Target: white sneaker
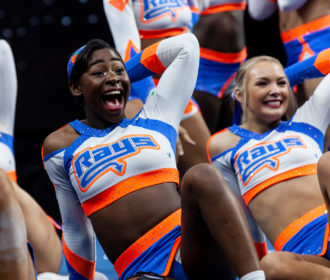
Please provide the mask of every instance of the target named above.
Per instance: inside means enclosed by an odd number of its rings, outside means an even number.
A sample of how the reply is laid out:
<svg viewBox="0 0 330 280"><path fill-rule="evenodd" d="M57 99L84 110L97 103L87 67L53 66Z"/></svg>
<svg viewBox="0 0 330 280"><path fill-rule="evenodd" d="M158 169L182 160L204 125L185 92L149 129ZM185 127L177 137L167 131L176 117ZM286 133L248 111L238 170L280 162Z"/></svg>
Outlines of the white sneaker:
<svg viewBox="0 0 330 280"><path fill-rule="evenodd" d="M69 280L69 276L67 275L61 275L54 273L49 272L46 272L38 274L38 280Z"/></svg>

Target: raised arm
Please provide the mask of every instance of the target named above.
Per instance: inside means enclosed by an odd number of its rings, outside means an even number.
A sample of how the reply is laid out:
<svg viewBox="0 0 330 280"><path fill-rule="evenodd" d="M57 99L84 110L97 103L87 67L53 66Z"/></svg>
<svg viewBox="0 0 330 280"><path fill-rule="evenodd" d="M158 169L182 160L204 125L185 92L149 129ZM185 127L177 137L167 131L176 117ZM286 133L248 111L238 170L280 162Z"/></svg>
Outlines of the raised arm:
<svg viewBox="0 0 330 280"><path fill-rule="evenodd" d="M13 135L14 127L15 114L17 93L17 80L15 64L13 54L11 49L8 43L4 40L0 40L0 103L0 132L3 132L12 136Z"/></svg>
<svg viewBox="0 0 330 280"><path fill-rule="evenodd" d="M177 129L183 113L193 92L197 77L199 58L199 45L195 36L191 33L185 33L185 34L169 38L150 46L134 57L126 63L126 68L132 82L139 80L151 75L158 74L163 74L157 86L156 93L148 99L144 107L145 110L151 118L155 117L172 125Z"/></svg>

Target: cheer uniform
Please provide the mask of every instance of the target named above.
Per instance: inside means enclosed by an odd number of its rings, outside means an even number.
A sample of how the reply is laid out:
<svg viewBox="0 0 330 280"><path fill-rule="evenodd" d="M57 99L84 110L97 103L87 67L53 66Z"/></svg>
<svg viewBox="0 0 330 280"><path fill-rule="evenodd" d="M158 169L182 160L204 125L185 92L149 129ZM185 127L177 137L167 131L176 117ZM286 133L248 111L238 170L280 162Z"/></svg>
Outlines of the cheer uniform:
<svg viewBox="0 0 330 280"><path fill-rule="evenodd" d="M100 130L89 127L77 120L69 123L80 135L69 147L54 152L43 158L45 167L51 180L56 187L56 193L62 217L63 227L63 239L64 251L71 279L92 279L95 268L95 256L94 233L88 216L126 195L139 189L166 182L179 183L179 176L176 166L175 151L177 131L182 115L192 93L198 70L198 43L195 37L189 33L167 39L149 47L126 63L127 71L133 82L155 73L162 75L155 94L148 98L140 113L134 119L124 119L120 122L104 130ZM179 246L180 230L180 211L172 214L163 221L145 234L143 243L136 241L119 257L114 266L121 279L131 276L140 270L145 268L138 262L141 255L149 260L149 271L164 274L170 273L176 251L170 254L171 249ZM153 238L153 233L161 231L161 238L157 240ZM158 252L163 250L168 255L158 258ZM165 271L156 270L160 266L164 267Z"/></svg>
<svg viewBox="0 0 330 280"><path fill-rule="evenodd" d="M200 50L200 63L198 77L195 89L198 91L204 92L215 96L222 99L224 93L235 77L236 72L241 64L247 58L247 51L245 46L240 52L226 53L217 51L201 47ZM223 12L239 10L244 11L246 8L246 1L238 0L234 1L222 0L210 0L207 6L205 4L201 13L202 16Z"/></svg>
<svg viewBox="0 0 330 280"><path fill-rule="evenodd" d="M125 61L126 61L141 51L141 39L162 38L179 35L189 31L197 20L199 13L199 8L197 0L156 1L149 0L145 1L141 0L103 0L104 11L110 27L112 35L116 48ZM148 96L152 95L155 89L155 85L152 77L148 77L132 84L129 100L140 99L144 104ZM198 105L192 99L186 109L182 119L186 119L199 111Z"/></svg>
<svg viewBox="0 0 330 280"><path fill-rule="evenodd" d="M328 105L330 101L329 89L330 85L330 63L329 59L330 55L329 50L300 63L296 64L286 70L289 79L293 85L307 78L318 77L327 75L318 86L313 95L304 105L300 107L289 121L280 123L277 127L262 134L255 133L236 125L227 128L233 133L241 137L238 143L232 148L212 158L213 163L223 174L233 188L238 189L241 196L247 206L254 197L264 190L282 181L301 176L316 174L317 168L317 162L323 153L324 135L330 120L330 109ZM283 230L275 242L274 246L276 250L285 250L302 254L324 255L327 251L329 234L325 205L321 205L307 213Z"/></svg>

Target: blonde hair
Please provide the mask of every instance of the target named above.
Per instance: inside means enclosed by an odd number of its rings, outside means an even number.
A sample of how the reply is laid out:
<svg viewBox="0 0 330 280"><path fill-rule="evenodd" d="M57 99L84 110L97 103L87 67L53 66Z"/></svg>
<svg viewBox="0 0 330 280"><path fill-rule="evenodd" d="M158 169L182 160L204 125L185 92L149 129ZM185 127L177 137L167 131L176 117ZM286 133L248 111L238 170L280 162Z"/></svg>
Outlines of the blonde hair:
<svg viewBox="0 0 330 280"><path fill-rule="evenodd" d="M241 65L236 74L235 81L236 82L235 89L238 89L242 94L243 100L241 104L243 113L241 123L245 122L246 120L247 95L247 78L248 74L252 68L256 65L261 62L271 62L279 65L283 70L283 66L279 60L275 58L270 56L263 55L254 57L247 60ZM285 115L285 119L288 120L297 109L297 103L290 86L287 77L285 77L288 85L289 95L289 105Z"/></svg>

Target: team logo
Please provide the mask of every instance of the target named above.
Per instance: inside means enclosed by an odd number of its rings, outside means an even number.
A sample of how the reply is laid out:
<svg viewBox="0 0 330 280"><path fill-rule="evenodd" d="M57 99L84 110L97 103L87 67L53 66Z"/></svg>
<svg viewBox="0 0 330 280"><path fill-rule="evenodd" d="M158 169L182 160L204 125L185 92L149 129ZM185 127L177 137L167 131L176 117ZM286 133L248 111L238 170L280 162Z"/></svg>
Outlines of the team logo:
<svg viewBox="0 0 330 280"><path fill-rule="evenodd" d="M277 141L265 143L260 144L250 148L241 153L236 156L235 164L238 170L243 185L247 185L254 175L258 173L261 169L265 168L269 168L271 170L277 170L279 166L280 161L280 157L289 152L293 148L306 148L306 147L302 140L298 137L287 137Z"/></svg>
<svg viewBox="0 0 330 280"><path fill-rule="evenodd" d="M142 2L141 5L141 20L145 22L154 20L167 15L171 17L171 19L174 23L177 17L177 10L185 7L189 5L188 4L187 0L138 0Z"/></svg>
<svg viewBox="0 0 330 280"><path fill-rule="evenodd" d="M122 138L115 142L108 144L86 149L77 154L72 161L72 168L79 186L80 190L84 192L88 190L91 185L101 176L107 172L111 171L120 176L125 174L127 164L125 160L126 158L131 157L139 153L143 149L159 149L159 146L155 140L149 135L130 135Z"/></svg>

